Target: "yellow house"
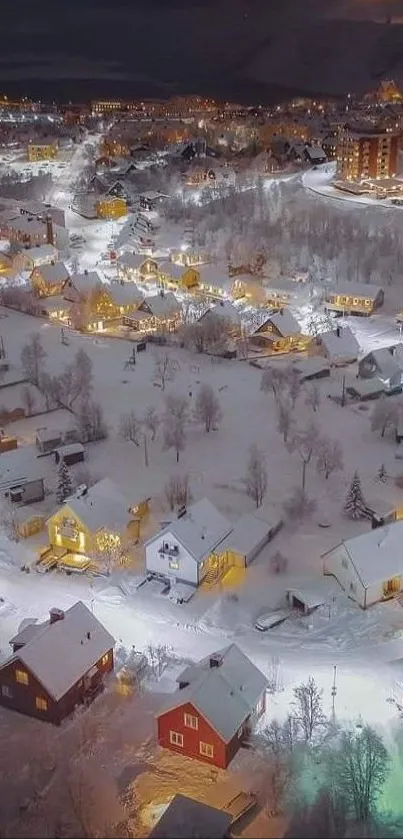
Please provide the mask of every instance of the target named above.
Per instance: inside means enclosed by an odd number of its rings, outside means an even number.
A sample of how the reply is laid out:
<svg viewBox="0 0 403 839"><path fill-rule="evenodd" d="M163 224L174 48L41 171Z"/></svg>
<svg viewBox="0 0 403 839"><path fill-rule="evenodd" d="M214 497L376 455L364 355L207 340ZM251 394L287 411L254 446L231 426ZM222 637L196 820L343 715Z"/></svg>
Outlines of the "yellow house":
<svg viewBox="0 0 403 839"><path fill-rule="evenodd" d="M246 302L259 306L267 306L267 292L259 278L249 275L242 275L233 276L232 295L235 300L245 299Z"/></svg>
<svg viewBox="0 0 403 839"><path fill-rule="evenodd" d="M105 196L96 201L96 211L98 218L107 219L117 219L127 214L127 204L125 199L114 196Z"/></svg>
<svg viewBox="0 0 403 839"><path fill-rule="evenodd" d="M334 289L327 292L325 298L325 311L332 311L342 314L353 314L369 316L383 305L384 297L384 292L382 288L373 285L353 283L346 283L342 284L338 284Z"/></svg>
<svg viewBox="0 0 403 839"><path fill-rule="evenodd" d="M69 274L63 262L59 261L54 263L46 264L35 267L31 274L30 279L32 288L35 294L40 297L45 297L61 295L65 283L69 278Z"/></svg>
<svg viewBox="0 0 403 839"><path fill-rule="evenodd" d="M161 285L165 288L170 289L178 289L182 287L183 278L187 269L183 266L182 266L169 261L165 262L162 262L158 270L158 274Z"/></svg>
<svg viewBox="0 0 403 839"><path fill-rule="evenodd" d="M79 562L84 557L95 560L101 565L104 557L106 564L114 559L124 559L131 545L138 540L140 533L140 523L148 511L148 499L132 504L109 478L104 478L89 489L70 497L47 521L49 548L43 558L44 560L50 551L64 557L68 554L72 563L77 554Z"/></svg>
<svg viewBox="0 0 403 839"><path fill-rule="evenodd" d="M39 143L29 142L27 149L27 157L29 162L35 162L45 160L50 160L56 157L58 150L58 146L56 142L52 143L47 142Z"/></svg>
<svg viewBox="0 0 403 839"><path fill-rule="evenodd" d="M293 351L301 351L307 349L312 342L312 337L301 334L301 329L299 324L289 310L282 310L268 317L260 327L256 329L249 339L255 345L270 349L274 352L278 352L287 353Z"/></svg>

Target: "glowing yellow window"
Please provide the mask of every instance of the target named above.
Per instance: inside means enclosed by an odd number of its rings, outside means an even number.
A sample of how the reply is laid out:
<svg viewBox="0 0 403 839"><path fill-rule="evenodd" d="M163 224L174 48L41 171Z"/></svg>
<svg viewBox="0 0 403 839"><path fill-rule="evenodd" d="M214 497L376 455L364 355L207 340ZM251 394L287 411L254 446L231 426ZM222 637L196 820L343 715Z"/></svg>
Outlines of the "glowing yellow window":
<svg viewBox="0 0 403 839"><path fill-rule="evenodd" d="M104 666L108 663L109 659L109 655L108 653L104 655L103 656L101 660L101 664Z"/></svg>
<svg viewBox="0 0 403 839"><path fill-rule="evenodd" d="M24 685L28 685L29 681L28 673L22 670L18 669L17 669L15 674L17 682Z"/></svg>
<svg viewBox="0 0 403 839"><path fill-rule="evenodd" d="M42 711L47 711L48 705L47 701L43 698L37 696L35 701L36 709Z"/></svg>

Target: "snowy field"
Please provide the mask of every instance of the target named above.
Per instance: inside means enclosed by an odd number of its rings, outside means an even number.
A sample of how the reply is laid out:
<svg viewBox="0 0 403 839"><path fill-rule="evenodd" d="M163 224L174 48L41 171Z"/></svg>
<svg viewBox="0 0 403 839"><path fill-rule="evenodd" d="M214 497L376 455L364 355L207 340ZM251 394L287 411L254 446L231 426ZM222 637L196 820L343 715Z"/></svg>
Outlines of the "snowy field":
<svg viewBox="0 0 403 839"><path fill-rule="evenodd" d="M329 163L317 167L316 169L310 169L302 174L302 181L306 189L310 190L317 195L326 198L330 198L345 203L347 209L349 204L357 206L382 208L391 210L392 209L398 212L402 210L402 207L393 205L389 199L381 200L365 195L355 195L335 188L332 184L336 169L335 164Z"/></svg>
<svg viewBox="0 0 403 839"><path fill-rule="evenodd" d="M7 653L8 641L24 617L45 618L51 606L67 607L81 597L119 641L128 647L146 648L149 643L168 643L179 656L198 658L234 640L267 673L274 657L280 662L282 688L271 708L277 715L288 706L292 686L312 674L325 691L325 703L329 704L334 664L338 667L338 713L347 719L356 719L359 714L372 721L396 718L396 709L386 700L396 693L396 673L387 664L403 657L403 608L396 602L381 604L364 613L346 597L334 580L323 578L321 554L341 540L368 529L369 524L347 521L340 513L353 471L358 467L367 499L382 498L401 506L401 493L392 478L400 471L393 444L370 430L369 411L348 404L343 410L326 397L328 392L341 389L341 371L336 371L331 378L318 381L322 398L319 411L314 415L301 394L294 413L299 428L315 419L321 432L342 443L345 469L325 480L309 468L306 489L318 504L312 519L297 527L287 525L261 553L244 576L231 586L197 594L189 604L178 606L145 588L132 595L129 572L106 580L75 579L56 572L45 576L20 572L21 552L33 550L28 541L16 549L4 543L0 558L0 595L5 601L0 610L0 648L3 655ZM181 454L179 469L189 473L195 499L206 496L233 522L244 512L253 511L253 502L245 496L243 482L249 443L257 443L264 452L268 471L268 491L263 508L269 518L278 518L289 492L300 482L301 464L297 454L288 452L277 429L276 405L272 396L260 392L260 372L245 362L223 361L213 364L209 358L170 348L180 366L175 380L167 385L167 393L191 394L191 403L201 383L209 382L219 395L223 416L219 430L208 435L194 421L189 426L186 450ZM71 334L68 347L60 343L60 328L27 316L3 310L0 329L11 363L18 364L22 345L31 332L39 331L47 352L47 370L56 375L81 346L93 360L95 397L102 404L110 432L109 440L88 446L87 466L97 478L107 475L124 488L158 498L157 510L163 510L163 484L177 468L173 451L163 451L159 437L150 448L150 466L144 466L142 449L117 438L120 414L133 409L140 415L149 404L162 413L164 394L152 383L156 351L149 346L132 371L123 368L131 349L129 342ZM325 604L309 619L297 615L282 626L261 635L253 627L254 620L263 611L284 605L285 590L304 586L324 594ZM391 325L373 318L367 321L355 319L362 343L388 342ZM36 427L52 423L52 415L15 422L11 428L23 445L33 444ZM278 549L289 559L285 575L274 575L270 570L270 558ZM382 462L391 478L384 486L374 480Z"/></svg>

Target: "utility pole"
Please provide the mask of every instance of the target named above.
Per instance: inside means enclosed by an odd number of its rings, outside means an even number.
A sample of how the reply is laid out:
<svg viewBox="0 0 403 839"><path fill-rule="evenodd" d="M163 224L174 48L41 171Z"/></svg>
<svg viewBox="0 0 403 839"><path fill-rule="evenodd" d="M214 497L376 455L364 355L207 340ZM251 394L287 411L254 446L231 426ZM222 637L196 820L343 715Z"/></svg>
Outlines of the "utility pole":
<svg viewBox="0 0 403 839"><path fill-rule="evenodd" d="M337 693L336 680L337 668L335 664L333 667L333 683L331 691L332 701L332 718L333 724L335 721L335 700Z"/></svg>
<svg viewBox="0 0 403 839"><path fill-rule="evenodd" d="M342 380L342 391L341 406L344 407L345 405L345 382L346 378L345 375L343 375Z"/></svg>

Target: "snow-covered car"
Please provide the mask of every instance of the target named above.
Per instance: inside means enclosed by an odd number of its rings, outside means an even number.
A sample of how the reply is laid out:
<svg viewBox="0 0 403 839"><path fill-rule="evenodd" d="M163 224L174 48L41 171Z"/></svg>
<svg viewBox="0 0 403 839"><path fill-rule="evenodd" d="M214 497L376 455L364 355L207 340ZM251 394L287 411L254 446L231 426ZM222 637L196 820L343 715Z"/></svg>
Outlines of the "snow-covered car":
<svg viewBox="0 0 403 839"><path fill-rule="evenodd" d="M267 612L260 615L256 620L253 626L258 630L262 632L266 631L277 626L286 620L289 616L290 612L286 610L280 610L273 612Z"/></svg>

